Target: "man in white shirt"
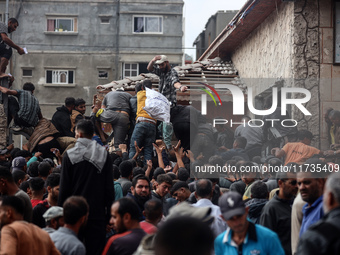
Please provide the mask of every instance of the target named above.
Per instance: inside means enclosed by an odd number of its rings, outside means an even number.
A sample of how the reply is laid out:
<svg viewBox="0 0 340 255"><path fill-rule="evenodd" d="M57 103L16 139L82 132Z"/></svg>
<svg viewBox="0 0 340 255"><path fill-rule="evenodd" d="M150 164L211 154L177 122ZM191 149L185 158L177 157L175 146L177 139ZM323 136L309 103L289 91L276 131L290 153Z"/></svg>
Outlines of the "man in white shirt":
<svg viewBox="0 0 340 255"><path fill-rule="evenodd" d="M215 236L216 237L227 229L227 224L223 220L221 217L222 214L219 206L215 205L211 202L212 194L213 194L212 183L210 180L206 179L202 179L197 181L196 186L196 190L195 194L196 198L198 201L197 203L193 204L193 206L198 207L210 207L211 209L211 214L215 219L213 223L211 224L211 228Z"/></svg>

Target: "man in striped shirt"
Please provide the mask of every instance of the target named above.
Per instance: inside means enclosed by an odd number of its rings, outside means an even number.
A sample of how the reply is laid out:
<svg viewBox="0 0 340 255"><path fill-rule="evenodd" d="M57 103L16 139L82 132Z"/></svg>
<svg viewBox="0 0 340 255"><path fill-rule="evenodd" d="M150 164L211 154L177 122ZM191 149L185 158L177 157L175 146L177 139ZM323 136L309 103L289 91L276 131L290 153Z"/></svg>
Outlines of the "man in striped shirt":
<svg viewBox="0 0 340 255"><path fill-rule="evenodd" d="M15 131L20 131L24 127L35 127L38 123L42 116L39 104L39 102L33 94L35 87L32 83L25 83L22 90L13 90L0 86L0 92L10 95L15 96L18 100L18 101L13 97L9 97L9 105L8 109L9 109L8 123L10 123L13 117L14 121L14 126L11 128Z"/></svg>

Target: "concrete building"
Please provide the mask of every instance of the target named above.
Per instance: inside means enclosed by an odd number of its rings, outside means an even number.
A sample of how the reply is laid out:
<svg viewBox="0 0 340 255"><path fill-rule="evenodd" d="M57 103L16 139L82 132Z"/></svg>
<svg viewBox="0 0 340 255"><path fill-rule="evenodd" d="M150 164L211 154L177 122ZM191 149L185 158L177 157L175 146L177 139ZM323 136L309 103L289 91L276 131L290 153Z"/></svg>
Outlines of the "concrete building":
<svg viewBox="0 0 340 255"><path fill-rule="evenodd" d="M196 46L196 58L198 59L205 51L208 47L215 39L232 19L236 14L239 11L235 10L228 10L224 11L220 10L209 18L205 26L205 30L200 33L197 37L193 43L193 46Z"/></svg>
<svg viewBox="0 0 340 255"><path fill-rule="evenodd" d="M66 97L84 98L88 105L92 105L92 98L96 91L96 85L101 84L146 72L147 63L157 54L167 54L172 64L181 64L183 56L182 44L183 32L183 0L131 0L109 1L74 0L70 1L58 0L30 0L24 1L10 0L10 17L16 17L19 22L19 28L12 34L12 38L19 46L27 48L29 54L21 56L14 51L11 66L6 70L15 76L15 88L20 88L24 82L31 82L36 85L36 96L39 100L44 117L51 118L57 107L63 104ZM6 1L0 0L0 10L4 11ZM0 16L4 18L4 13Z"/></svg>
<svg viewBox="0 0 340 255"><path fill-rule="evenodd" d="M304 105L312 115L305 115L296 107L291 107L290 111L293 119L297 120L299 129L305 128L311 131L316 137L314 145L324 150L328 148L327 131L323 116L324 109L331 107L340 110L340 92L339 81L340 75L339 26L336 21L340 18L340 6L338 1L326 0L302 0L292 1L270 0L249 0L240 11L218 36L201 57L200 60L217 57L231 60L237 69L240 77L247 86L253 88L253 97L261 104L265 98L271 96L271 87L277 87L279 91L285 87L305 88L311 92L311 99ZM296 98L300 97L296 93L290 96Z"/></svg>

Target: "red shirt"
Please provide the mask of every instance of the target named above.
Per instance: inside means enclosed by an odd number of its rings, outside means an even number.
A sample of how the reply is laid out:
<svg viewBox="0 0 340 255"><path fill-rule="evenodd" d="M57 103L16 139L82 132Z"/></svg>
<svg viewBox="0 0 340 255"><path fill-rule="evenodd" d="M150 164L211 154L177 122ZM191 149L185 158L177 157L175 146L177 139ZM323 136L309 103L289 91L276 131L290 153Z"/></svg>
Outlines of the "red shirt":
<svg viewBox="0 0 340 255"><path fill-rule="evenodd" d="M120 234L117 234L111 237L106 244L106 245L102 254L103 255L117 254L122 255L130 255L134 253L137 249L142 239L146 234L142 229L138 228L137 228L125 232Z"/></svg>
<svg viewBox="0 0 340 255"><path fill-rule="evenodd" d="M32 199L31 201L32 205L32 210L38 203L42 202L42 200L36 199Z"/></svg>
<svg viewBox="0 0 340 255"><path fill-rule="evenodd" d="M148 234L152 234L156 233L158 229L152 224L145 221L141 222L140 223L140 227Z"/></svg>

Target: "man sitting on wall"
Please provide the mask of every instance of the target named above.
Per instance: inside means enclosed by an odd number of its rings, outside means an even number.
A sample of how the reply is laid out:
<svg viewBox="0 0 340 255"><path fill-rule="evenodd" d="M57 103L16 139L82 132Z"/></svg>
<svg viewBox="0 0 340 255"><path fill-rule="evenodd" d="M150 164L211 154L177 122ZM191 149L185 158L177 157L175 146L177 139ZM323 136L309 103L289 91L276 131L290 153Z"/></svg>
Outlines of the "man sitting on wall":
<svg viewBox="0 0 340 255"><path fill-rule="evenodd" d="M13 117L14 121L14 124L12 128L13 131L21 131L23 127L29 128L30 127L35 127L38 123L42 116L39 104L39 102L35 96L33 95L35 88L34 84L30 83L25 83L22 90L13 90L0 86L0 92L6 94L16 96L14 97L8 97L8 107L9 111L8 116L8 125L11 121ZM14 98L17 97L18 101Z"/></svg>

